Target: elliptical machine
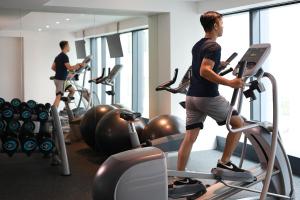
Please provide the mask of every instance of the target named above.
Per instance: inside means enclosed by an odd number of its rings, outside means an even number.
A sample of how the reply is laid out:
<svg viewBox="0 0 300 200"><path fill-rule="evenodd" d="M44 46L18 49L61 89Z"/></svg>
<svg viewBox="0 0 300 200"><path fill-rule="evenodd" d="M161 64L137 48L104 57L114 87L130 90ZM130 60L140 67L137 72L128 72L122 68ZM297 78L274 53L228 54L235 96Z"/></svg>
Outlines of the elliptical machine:
<svg viewBox="0 0 300 200"><path fill-rule="evenodd" d="M266 196L276 199L295 199L295 194L291 167L286 153L282 144L278 129L278 109L276 80L271 74L263 71L262 66L270 51L270 44L257 44L250 47L233 73L246 80L252 80L245 85L250 87L244 94L249 97L255 98L253 91L263 92L263 85L261 79L265 77L271 81L273 89L273 123L246 120L244 127L232 130L229 124L231 117L231 112L228 115L226 125L227 129L232 132L243 132L255 148L260 164L251 170L253 177L239 177L235 176L231 177L224 171L216 169L210 173L188 172L171 170L167 170L166 159L166 155L158 149L153 147L139 148L113 155L106 160L99 169L94 181L93 196L94 200L104 199L111 200L116 200L120 199L125 200L139 199L150 200L167 200L170 193L176 194L177 190L168 189L168 176L173 177L173 176L194 178L200 179L203 183L206 180L214 180L217 182L204 189L199 187L192 192L178 194L175 198L181 198L205 200L212 199L214 200L225 199L241 191L248 191L260 194L258 199L262 200L266 199ZM231 111L238 100L238 110L241 110L243 89L235 89L231 101ZM122 118L130 123L139 116L135 113L122 113ZM262 191L249 188L250 187L263 181L263 187ZM133 127L131 131L134 137L135 131ZM244 153L241 159L244 160Z"/></svg>
<svg viewBox="0 0 300 200"><path fill-rule="evenodd" d="M110 96L111 96L111 105L114 105L115 103L115 82L114 82L116 77L120 72L123 67L123 65L115 65L112 69L111 71L110 68L109 68L107 76L104 76L105 72L105 68L103 68L101 76L97 78L89 80L89 83L101 84L112 87L111 88L111 90L106 91L106 94Z"/></svg>
<svg viewBox="0 0 300 200"><path fill-rule="evenodd" d="M74 97L64 96L60 98L64 102L66 110L66 113L68 117L68 122L70 126L70 132L64 136L67 144L71 143L73 141L77 141L81 139L80 129L79 127L81 119L81 116L91 107L95 104L99 103L99 99L98 102L94 102L94 99L98 99L97 95L93 90L89 91L85 88L86 77L86 73L92 68L88 65L91 61L92 57L93 56L88 56L82 61L83 67L79 69L74 72L72 72L72 76L67 80L71 83L71 85L75 87L75 91L79 93L79 100L77 104L74 102L76 107L73 109L71 109L70 103L74 101ZM83 78L82 83L80 86L77 82L79 81L79 76L82 75L83 73ZM55 78L56 77L52 76L51 75L50 80L54 80ZM81 104L83 104L85 108L80 108ZM92 97L96 96L96 98Z"/></svg>

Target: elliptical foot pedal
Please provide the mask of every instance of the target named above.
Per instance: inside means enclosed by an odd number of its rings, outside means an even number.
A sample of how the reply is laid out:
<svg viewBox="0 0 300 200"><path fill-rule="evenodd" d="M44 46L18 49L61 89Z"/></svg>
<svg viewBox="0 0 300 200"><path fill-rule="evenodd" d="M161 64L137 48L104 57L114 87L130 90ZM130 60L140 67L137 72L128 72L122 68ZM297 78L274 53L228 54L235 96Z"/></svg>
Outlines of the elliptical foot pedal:
<svg viewBox="0 0 300 200"><path fill-rule="evenodd" d="M236 172L231 170L220 168L213 168L211 171L212 174L214 174L216 179L223 180L235 181L244 182L253 182L257 180L257 179L252 173L248 171L240 172Z"/></svg>
<svg viewBox="0 0 300 200"><path fill-rule="evenodd" d="M204 194L206 193L206 188L201 181L195 180L188 178L186 178L179 182L181 182L181 183L177 185L171 184L168 187L168 196L173 199L186 198L189 200L193 200L198 198Z"/></svg>

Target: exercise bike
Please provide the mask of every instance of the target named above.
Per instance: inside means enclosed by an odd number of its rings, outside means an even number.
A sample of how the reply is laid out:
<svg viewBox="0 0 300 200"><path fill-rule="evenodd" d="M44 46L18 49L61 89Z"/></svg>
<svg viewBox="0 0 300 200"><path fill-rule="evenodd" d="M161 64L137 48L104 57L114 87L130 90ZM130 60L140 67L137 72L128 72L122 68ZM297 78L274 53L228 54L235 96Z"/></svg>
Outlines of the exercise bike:
<svg viewBox="0 0 300 200"><path fill-rule="evenodd" d="M248 90L240 89L235 89L230 104L231 112L228 113L226 124L227 129L232 132L243 132L254 147L259 160L260 164L250 170L252 175L251 177L240 177L228 174L227 172L220 169L215 169L210 173L205 173L185 171L167 170L166 159L166 155L160 150L154 147L140 148L134 126L131 125L134 120L140 116L138 113L121 113L121 118L129 122L131 130L131 139L136 148L128 151L113 155L106 160L99 169L94 180L93 195L94 200L104 199L109 200L130 200L134 199L153 200L166 200L170 197L204 200L213 199L226 199L241 191L247 191L260 194L257 199L264 200L267 196L273 199L295 199L295 193L292 172L288 157L282 144L278 129L278 104L276 80L271 74L263 71L262 65L270 53L271 44L257 44L250 47L245 54L234 71L234 74L243 79L247 84ZM273 123L245 120L245 126L238 129L232 129L229 124L234 106L238 101L238 110L241 110L243 94L255 100L255 95L253 91L263 92L264 88L261 81L264 77L268 79L272 82L273 96ZM168 188L168 176L186 177L199 179L203 182L214 179L215 183L204 189L201 187L196 188L188 193L184 193L174 190ZM263 182L263 190L256 190L248 187ZM243 162L245 151L241 158Z"/></svg>

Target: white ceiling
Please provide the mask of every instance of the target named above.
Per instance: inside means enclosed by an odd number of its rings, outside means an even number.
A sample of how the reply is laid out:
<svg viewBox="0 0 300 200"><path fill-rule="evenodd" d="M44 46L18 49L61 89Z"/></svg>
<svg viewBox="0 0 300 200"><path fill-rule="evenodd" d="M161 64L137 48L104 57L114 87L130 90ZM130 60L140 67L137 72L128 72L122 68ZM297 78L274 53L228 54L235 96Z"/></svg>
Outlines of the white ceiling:
<svg viewBox="0 0 300 200"><path fill-rule="evenodd" d="M156 13L167 12L188 2L196 2L201 0L0 0L0 30L37 30L41 27L44 31L55 30L62 30L75 31L89 27L102 25L122 20L139 16L146 16ZM49 29L45 28L47 24L51 27ZM70 21L66 21L65 18L70 18ZM56 24L55 21L60 21L60 24Z"/></svg>
<svg viewBox="0 0 300 200"><path fill-rule="evenodd" d="M90 27L98 26L134 17L132 16L123 16L101 15L75 14L65 13L59 13L37 12L30 12L20 19L10 20L4 19L3 21L6 21L6 23L0 23L0 29L5 30L21 30L38 31L38 29L45 31L62 30L71 32L76 31ZM3 18L2 19L0 15L0 22ZM59 21L59 24L55 23ZM66 20L69 19L69 21Z"/></svg>

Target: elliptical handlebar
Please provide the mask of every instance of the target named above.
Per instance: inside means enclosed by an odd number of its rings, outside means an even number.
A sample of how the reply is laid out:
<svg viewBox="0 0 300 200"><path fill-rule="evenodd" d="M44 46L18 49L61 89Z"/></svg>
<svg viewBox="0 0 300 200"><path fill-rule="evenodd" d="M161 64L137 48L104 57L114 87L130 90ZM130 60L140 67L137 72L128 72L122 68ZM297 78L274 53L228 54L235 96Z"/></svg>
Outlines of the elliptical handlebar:
<svg viewBox="0 0 300 200"><path fill-rule="evenodd" d="M189 87L190 81L190 76L186 77L190 72L190 70L191 68L188 69L185 75L177 88L171 88L170 86L174 84L176 82L178 75L178 68L176 68L172 80L166 82L160 85L156 88L156 91L167 91L175 94L177 93L186 94L187 92L187 87Z"/></svg>
<svg viewBox="0 0 300 200"><path fill-rule="evenodd" d="M89 80L89 83L93 83L91 82L98 84L102 84L111 86L113 85L113 81L120 71L122 69L123 65L115 65L113 68L113 69L108 68L108 74L109 75L105 76L104 77L106 69L104 68L102 69L102 73L100 77L93 79Z"/></svg>
<svg viewBox="0 0 300 200"><path fill-rule="evenodd" d="M171 79L173 80L168 81L163 83L157 87L156 86L156 91L157 91L168 90L166 91L172 90L172 88L168 87L172 85L176 82L178 75L178 68L176 68L174 74L173 78Z"/></svg>
<svg viewBox="0 0 300 200"><path fill-rule="evenodd" d="M87 82L91 83L95 83L98 84L99 82L97 81L99 81L103 78L105 74L106 68L102 68L102 71L101 76L100 76L97 78L92 79Z"/></svg>
<svg viewBox="0 0 300 200"><path fill-rule="evenodd" d="M242 78L247 65L247 61L240 61L238 65L239 66L238 71L237 79L238 78ZM234 90L231 101L230 105L233 106L235 105L238 94L240 90L240 88L236 89L234 89Z"/></svg>
<svg viewBox="0 0 300 200"><path fill-rule="evenodd" d="M230 68L221 72L220 73L219 75L222 76L224 76L233 71L233 68Z"/></svg>
<svg viewBox="0 0 300 200"><path fill-rule="evenodd" d="M227 128L229 132L235 133L244 131L248 129L250 129L256 127L260 125L259 123L250 124L246 126L240 127L242 128L232 129L230 126L230 122L232 115L233 109L234 111L234 106L236 103L237 98L240 91L241 90L243 90L240 88L238 89L234 89L234 90L230 104L230 109L226 119L226 128ZM240 61L237 67L238 69L237 79L238 78L242 78L247 66L247 61Z"/></svg>
<svg viewBox="0 0 300 200"><path fill-rule="evenodd" d="M186 94L187 92L187 88L188 88L190 84L191 72L191 67L189 67L182 79L178 87L176 88L171 88L170 86L174 84L176 82L178 75L178 68L176 68L172 80L168 81L163 83L157 87L156 86L156 91L162 91L164 90L175 94L178 93ZM223 68L227 68L225 67L238 55L235 51L226 61L227 65ZM221 76L223 76L233 71L233 68L228 68L230 69L225 70L220 73Z"/></svg>

